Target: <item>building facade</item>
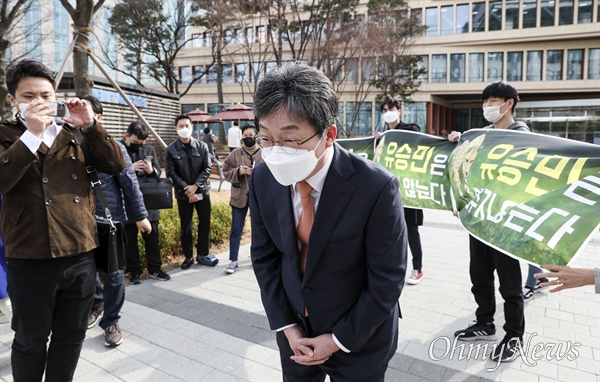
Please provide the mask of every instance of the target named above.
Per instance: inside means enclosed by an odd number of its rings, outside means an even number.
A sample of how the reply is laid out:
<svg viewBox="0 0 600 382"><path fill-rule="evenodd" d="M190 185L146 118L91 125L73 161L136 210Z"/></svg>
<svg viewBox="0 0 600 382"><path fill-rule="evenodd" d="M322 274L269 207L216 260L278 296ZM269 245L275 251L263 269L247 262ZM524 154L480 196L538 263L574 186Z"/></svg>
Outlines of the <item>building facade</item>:
<svg viewBox="0 0 600 382"><path fill-rule="evenodd" d="M420 90L411 97L413 102L405 104L403 121L418 123L424 132L443 137L453 130L462 131L486 125L482 115L480 94L486 85L497 80L509 81L518 89L521 100L516 109L516 118L525 122L536 132L596 143L600 143L600 25L598 0L490 0L486 1L408 0L410 11L427 29L413 44L410 53L421 57L421 64L427 71L421 78ZM222 90L224 104L219 104L217 94L217 73L212 63L211 32L192 28L191 33L197 36L193 43L178 56L180 82L184 83L197 73L208 72L181 100L182 111L187 112L197 108L214 113L234 101L252 105L252 90L261 75L269 71L275 64L268 55L252 61L245 55L228 55L229 59L223 62ZM377 91L371 91L365 102L356 102L357 76L346 72L347 85L338 87L341 125L349 129L354 115L353 135L370 135L384 127L376 100ZM255 20L251 24L228 31L228 43L224 51L242 50L235 40L247 39L258 45L268 43L269 24L263 20ZM361 0L356 17L367 17L366 1ZM366 70L362 62L347 70Z"/></svg>

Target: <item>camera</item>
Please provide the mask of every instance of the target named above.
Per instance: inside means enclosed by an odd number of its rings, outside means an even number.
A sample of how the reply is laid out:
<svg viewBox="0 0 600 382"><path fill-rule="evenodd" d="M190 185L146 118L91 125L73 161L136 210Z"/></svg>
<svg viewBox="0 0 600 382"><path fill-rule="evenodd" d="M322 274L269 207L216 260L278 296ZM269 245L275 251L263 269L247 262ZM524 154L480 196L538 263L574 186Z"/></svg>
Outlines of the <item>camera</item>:
<svg viewBox="0 0 600 382"><path fill-rule="evenodd" d="M45 103L52 109L52 113L48 116L53 117L62 118L67 117L69 116L69 112L67 106L62 102L58 102L45 100L44 103Z"/></svg>

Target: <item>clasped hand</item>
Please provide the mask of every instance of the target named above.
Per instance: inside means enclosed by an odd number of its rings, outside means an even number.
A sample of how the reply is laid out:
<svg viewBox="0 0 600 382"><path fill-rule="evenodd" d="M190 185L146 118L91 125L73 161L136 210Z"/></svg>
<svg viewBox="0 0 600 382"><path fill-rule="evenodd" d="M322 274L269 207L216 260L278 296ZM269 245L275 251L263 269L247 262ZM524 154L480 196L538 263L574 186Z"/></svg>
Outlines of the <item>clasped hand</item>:
<svg viewBox="0 0 600 382"><path fill-rule="evenodd" d="M305 334L299 326L294 326L284 330L284 331L294 355L289 358L300 364L309 366L322 364L327 361L332 354L339 350L339 348L334 341L331 333L324 334L313 338L306 337Z"/></svg>

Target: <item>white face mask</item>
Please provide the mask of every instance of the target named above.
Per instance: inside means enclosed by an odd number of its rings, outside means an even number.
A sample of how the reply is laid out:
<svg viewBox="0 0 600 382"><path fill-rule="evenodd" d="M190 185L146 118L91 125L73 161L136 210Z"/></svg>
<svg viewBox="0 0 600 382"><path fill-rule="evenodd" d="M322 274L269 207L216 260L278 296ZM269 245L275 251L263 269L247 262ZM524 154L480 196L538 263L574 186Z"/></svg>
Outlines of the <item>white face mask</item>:
<svg viewBox="0 0 600 382"><path fill-rule="evenodd" d="M180 128L182 129L178 129L177 132L178 136L184 139L187 139L191 137L192 133L192 129L190 128Z"/></svg>
<svg viewBox="0 0 600 382"><path fill-rule="evenodd" d="M24 114L26 109L29 107L30 103L19 103L18 105L18 109L22 118L24 118Z"/></svg>
<svg viewBox="0 0 600 382"><path fill-rule="evenodd" d="M399 112L396 110L389 110L383 114L383 118L386 123L393 123L398 121L399 119Z"/></svg>
<svg viewBox="0 0 600 382"><path fill-rule="evenodd" d="M279 184L284 186L288 186L306 179L314 170L318 162L323 156L327 150L326 149L318 159L315 155L315 151L323 138L324 134L319 141L315 149L311 150L298 149L295 153L285 152L281 146L273 146L272 148L262 151L262 157L267 166Z"/></svg>
<svg viewBox="0 0 600 382"><path fill-rule="evenodd" d="M483 115L486 120L492 123L495 123L499 121L505 115L508 110L508 108L503 112L505 113L500 113L500 109L504 104L505 106L506 102L501 105L497 106L495 106L483 107Z"/></svg>

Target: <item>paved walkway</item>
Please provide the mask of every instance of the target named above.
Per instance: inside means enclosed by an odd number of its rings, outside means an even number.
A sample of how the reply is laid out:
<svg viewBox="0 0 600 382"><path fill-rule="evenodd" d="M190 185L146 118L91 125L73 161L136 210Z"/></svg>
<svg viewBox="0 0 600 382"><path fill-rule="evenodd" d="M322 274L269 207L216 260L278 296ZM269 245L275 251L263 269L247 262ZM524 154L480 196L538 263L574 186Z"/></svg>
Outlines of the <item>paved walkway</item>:
<svg viewBox="0 0 600 382"><path fill-rule="evenodd" d="M145 280L141 285L129 286L120 324L126 338L121 346L111 349L104 346L102 329L96 327L89 330L76 373L76 381L281 381L279 358L273 334L268 327L249 257L249 246L244 246L240 255L240 270L233 275L226 275L227 253L217 255L221 263L215 268L195 266L185 271L171 271L172 281ZM468 348L464 349L462 360L459 348L451 353L445 338L450 342L454 331L466 327L474 318L475 304L471 294L468 272L468 236L449 212L425 211L425 223L421 231L424 250L424 281L418 286L406 286L400 300L404 319L400 321L399 347L387 373L387 381L549 381L600 381L600 299L591 286L550 295L546 291L538 293L526 305L526 342L531 339L527 358L501 365L493 372L485 369L497 367L491 360L483 360L483 349L475 360L476 348L467 358ZM11 381L10 357L11 331L5 317L0 317L0 380ZM597 233L576 260L574 265L589 267L600 265L600 237ZM535 361L531 357L533 346L540 343L545 350L535 352L543 359ZM498 304L497 325L500 329L503 323L502 304Z"/></svg>

